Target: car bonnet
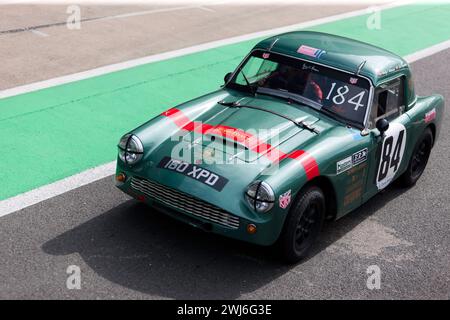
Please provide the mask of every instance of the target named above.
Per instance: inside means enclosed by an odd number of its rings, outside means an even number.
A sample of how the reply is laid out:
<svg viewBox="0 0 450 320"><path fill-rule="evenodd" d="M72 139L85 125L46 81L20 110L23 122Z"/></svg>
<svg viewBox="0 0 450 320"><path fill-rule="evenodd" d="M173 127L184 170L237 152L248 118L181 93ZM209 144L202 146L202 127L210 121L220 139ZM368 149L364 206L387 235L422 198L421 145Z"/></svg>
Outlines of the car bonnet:
<svg viewBox="0 0 450 320"><path fill-rule="evenodd" d="M192 146L204 151L206 149L224 154L227 161L231 161L235 158L247 162L253 162L264 156L276 157L277 147L287 140L305 130L304 128L289 120L301 121L310 126L320 120L306 111L308 107L300 107L270 99L246 97L239 101L240 106L226 106L218 104L205 113L195 119L196 129L187 132L182 139L186 142L190 142ZM318 134L310 132L310 136ZM275 114L278 113L286 117ZM198 136L198 132L203 133Z"/></svg>

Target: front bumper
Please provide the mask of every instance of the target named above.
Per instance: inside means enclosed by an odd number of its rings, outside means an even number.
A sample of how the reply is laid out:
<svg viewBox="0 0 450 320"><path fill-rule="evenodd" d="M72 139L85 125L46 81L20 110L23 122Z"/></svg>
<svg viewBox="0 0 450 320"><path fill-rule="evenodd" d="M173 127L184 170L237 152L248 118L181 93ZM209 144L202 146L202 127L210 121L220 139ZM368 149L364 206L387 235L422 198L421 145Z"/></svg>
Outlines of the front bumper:
<svg viewBox="0 0 450 320"><path fill-rule="evenodd" d="M264 221L248 219L236 214L231 213L201 199L160 183L134 175L130 172L119 171L126 175L126 181L116 183L117 187L134 198L149 205L162 212L178 220L208 232L211 232L239 240L261 245L272 245L276 240L281 230L282 222L277 219L269 219ZM256 225L256 233L251 234L246 230L249 225Z"/></svg>

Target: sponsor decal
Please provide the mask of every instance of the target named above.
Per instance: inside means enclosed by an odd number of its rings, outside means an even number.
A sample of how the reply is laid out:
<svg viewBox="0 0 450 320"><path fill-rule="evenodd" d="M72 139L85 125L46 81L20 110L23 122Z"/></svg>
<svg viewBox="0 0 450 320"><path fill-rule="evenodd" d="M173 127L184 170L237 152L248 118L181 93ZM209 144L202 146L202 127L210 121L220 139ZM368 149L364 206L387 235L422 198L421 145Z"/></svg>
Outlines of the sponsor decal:
<svg viewBox="0 0 450 320"><path fill-rule="evenodd" d="M395 72L399 70L408 66L407 63L404 63L397 65L394 67L387 70L380 70L377 74L377 75L382 76L387 75L389 73Z"/></svg>
<svg viewBox="0 0 450 320"><path fill-rule="evenodd" d="M358 78L350 77L349 81L350 83L351 84L356 84L358 80Z"/></svg>
<svg viewBox="0 0 450 320"><path fill-rule="evenodd" d="M368 149L366 148L357 152L352 155L352 166L355 166L367 160L368 153Z"/></svg>
<svg viewBox="0 0 450 320"><path fill-rule="evenodd" d="M290 204L291 200L291 189L288 190L288 191L284 193L279 196L279 207L283 209L286 209L289 204Z"/></svg>
<svg viewBox="0 0 450 320"><path fill-rule="evenodd" d="M432 110L425 114L425 122L428 123L432 121L436 118L436 110L434 107Z"/></svg>
<svg viewBox="0 0 450 320"><path fill-rule="evenodd" d="M346 158L337 162L337 166L336 170L337 174L339 174L348 170L352 168L352 157L350 156Z"/></svg>
<svg viewBox="0 0 450 320"><path fill-rule="evenodd" d="M264 59L268 59L270 57L270 53L263 53L262 58Z"/></svg>
<svg viewBox="0 0 450 320"><path fill-rule="evenodd" d="M304 45L302 45L298 48L297 52L302 54L316 58L320 58L320 56L326 52L326 51L308 46Z"/></svg>
<svg viewBox="0 0 450 320"><path fill-rule="evenodd" d="M359 198L361 198L364 189L363 189L365 181L365 177L367 176L367 162L360 164L354 167L346 172L347 178L343 187L344 191L344 197L343 204L345 207L352 206L356 205Z"/></svg>
<svg viewBox="0 0 450 320"><path fill-rule="evenodd" d="M160 168L165 169L179 173L196 180L213 188L218 191L222 191L222 190L229 180L224 177L217 174L213 172L198 166L190 163L168 157L164 157L160 162L157 167Z"/></svg>
<svg viewBox="0 0 450 320"><path fill-rule="evenodd" d="M368 156L368 150L369 149L366 148L354 153L350 156L346 157L346 158L341 160L336 163L336 173L339 174L348 170L366 161Z"/></svg>
<svg viewBox="0 0 450 320"><path fill-rule="evenodd" d="M358 187L358 188L345 195L343 203L345 207L353 203L361 197L362 193L362 187Z"/></svg>

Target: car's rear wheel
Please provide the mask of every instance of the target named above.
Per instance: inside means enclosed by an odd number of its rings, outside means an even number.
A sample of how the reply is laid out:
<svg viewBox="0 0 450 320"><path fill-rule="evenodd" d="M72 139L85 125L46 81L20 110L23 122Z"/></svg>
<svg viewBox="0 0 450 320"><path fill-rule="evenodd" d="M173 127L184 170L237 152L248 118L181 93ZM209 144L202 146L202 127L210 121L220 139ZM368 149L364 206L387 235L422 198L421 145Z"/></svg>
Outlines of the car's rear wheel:
<svg viewBox="0 0 450 320"><path fill-rule="evenodd" d="M428 127L420 137L417 142L412 155L406 171L400 178L399 180L402 186L407 187L413 186L416 183L423 173L426 167L431 151L433 143L433 135L430 129Z"/></svg>
<svg viewBox="0 0 450 320"><path fill-rule="evenodd" d="M293 263L297 262L306 256L308 251L315 241L320 232L325 216L325 198L321 189L315 186L311 186L301 191L295 202L294 202L286 219L282 233L279 238L278 243L283 259L289 263Z"/></svg>

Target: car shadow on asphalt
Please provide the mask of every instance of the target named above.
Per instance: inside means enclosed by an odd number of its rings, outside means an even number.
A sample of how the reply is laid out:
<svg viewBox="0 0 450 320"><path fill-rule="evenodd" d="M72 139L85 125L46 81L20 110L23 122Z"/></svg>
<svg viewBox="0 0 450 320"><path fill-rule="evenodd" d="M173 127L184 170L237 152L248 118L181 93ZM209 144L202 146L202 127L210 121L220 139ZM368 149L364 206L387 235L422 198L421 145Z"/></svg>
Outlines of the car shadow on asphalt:
<svg viewBox="0 0 450 320"><path fill-rule="evenodd" d="M386 204L407 190L394 187L390 187L357 210L337 221L326 224L319 240L312 249L308 258L296 265L285 265L279 261L275 250L244 243L201 231L177 221L134 200L130 200L44 243L42 247L47 254L60 256L77 253L92 270L105 279L121 286L147 294L176 299L235 299L246 293L250 293L266 285L294 268L299 268L319 254L328 254L325 249L338 240Z"/></svg>

